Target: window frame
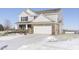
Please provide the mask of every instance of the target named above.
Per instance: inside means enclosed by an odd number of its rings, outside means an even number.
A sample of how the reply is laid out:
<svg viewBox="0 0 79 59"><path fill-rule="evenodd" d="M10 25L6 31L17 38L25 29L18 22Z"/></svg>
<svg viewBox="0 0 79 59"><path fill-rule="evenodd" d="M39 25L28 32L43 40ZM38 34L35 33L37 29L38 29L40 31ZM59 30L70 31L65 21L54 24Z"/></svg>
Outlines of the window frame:
<svg viewBox="0 0 79 59"><path fill-rule="evenodd" d="M28 21L28 16L26 17L21 17L21 21Z"/></svg>

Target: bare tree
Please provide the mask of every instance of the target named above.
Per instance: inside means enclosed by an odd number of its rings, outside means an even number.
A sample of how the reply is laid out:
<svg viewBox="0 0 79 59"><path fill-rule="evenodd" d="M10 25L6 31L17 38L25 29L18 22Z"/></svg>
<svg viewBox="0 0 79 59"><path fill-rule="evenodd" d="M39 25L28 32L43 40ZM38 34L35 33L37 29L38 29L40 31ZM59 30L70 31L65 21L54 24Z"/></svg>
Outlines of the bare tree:
<svg viewBox="0 0 79 59"><path fill-rule="evenodd" d="M10 20L5 20L4 23L4 29L7 30L11 29L11 24Z"/></svg>

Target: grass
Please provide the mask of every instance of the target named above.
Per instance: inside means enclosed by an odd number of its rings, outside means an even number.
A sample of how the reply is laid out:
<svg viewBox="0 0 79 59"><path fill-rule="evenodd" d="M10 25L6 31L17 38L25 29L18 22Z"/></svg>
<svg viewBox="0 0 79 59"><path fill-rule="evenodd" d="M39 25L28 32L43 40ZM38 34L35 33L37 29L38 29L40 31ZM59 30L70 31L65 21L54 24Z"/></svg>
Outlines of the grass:
<svg viewBox="0 0 79 59"><path fill-rule="evenodd" d="M6 31L0 31L0 36L4 36L8 34L7 33Z"/></svg>

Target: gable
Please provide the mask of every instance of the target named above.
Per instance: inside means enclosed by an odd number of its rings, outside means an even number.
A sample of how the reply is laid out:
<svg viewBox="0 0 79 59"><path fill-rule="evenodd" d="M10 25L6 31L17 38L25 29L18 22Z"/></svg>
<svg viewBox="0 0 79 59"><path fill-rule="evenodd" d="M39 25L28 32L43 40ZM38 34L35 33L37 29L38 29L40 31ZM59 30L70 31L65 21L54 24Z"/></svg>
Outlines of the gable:
<svg viewBox="0 0 79 59"><path fill-rule="evenodd" d="M19 14L19 17L24 17L29 16L29 14L23 11L23 12Z"/></svg>
<svg viewBox="0 0 79 59"><path fill-rule="evenodd" d="M40 15L34 20L31 22L52 22L42 14Z"/></svg>

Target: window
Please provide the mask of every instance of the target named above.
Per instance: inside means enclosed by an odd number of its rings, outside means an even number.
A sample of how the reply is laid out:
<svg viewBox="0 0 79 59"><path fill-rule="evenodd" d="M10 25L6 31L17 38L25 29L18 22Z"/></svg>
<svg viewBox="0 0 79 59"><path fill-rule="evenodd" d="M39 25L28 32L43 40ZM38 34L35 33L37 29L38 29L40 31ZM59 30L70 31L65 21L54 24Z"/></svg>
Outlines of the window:
<svg viewBox="0 0 79 59"><path fill-rule="evenodd" d="M28 17L21 17L21 21L28 21Z"/></svg>

